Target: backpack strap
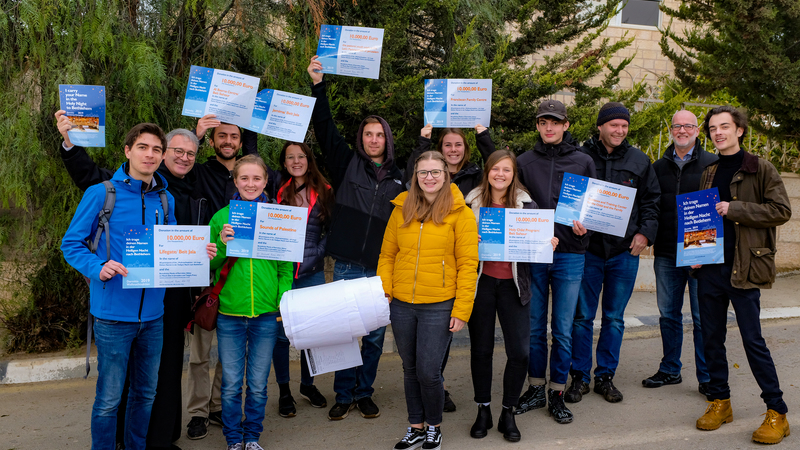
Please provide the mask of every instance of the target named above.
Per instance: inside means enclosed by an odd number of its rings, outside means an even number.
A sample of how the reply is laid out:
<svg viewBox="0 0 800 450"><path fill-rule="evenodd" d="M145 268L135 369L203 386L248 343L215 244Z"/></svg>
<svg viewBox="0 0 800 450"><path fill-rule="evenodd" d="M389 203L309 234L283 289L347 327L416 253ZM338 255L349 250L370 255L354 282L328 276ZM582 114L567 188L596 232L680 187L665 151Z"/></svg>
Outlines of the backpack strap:
<svg viewBox="0 0 800 450"><path fill-rule="evenodd" d="M103 206L98 215L98 226L94 238L88 242L89 249L92 253L96 253L101 235L105 232L106 250L107 261L110 260L110 230L109 221L114 209L116 198L116 191L111 181L107 180L102 182L106 189L106 192ZM86 365L86 372L83 378L86 379L90 371L90 358L92 335L93 318L90 307L87 319L87 349L85 367Z"/></svg>
<svg viewBox="0 0 800 450"><path fill-rule="evenodd" d="M163 225L167 225L169 220L169 206L165 188L158 192L161 200L162 206L164 213Z"/></svg>

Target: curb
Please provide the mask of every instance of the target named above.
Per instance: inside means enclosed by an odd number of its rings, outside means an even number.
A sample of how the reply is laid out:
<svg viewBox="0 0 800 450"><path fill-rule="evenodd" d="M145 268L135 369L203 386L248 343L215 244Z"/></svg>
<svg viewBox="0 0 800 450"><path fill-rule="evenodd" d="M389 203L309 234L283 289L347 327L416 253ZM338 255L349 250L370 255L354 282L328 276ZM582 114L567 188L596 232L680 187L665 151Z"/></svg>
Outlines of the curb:
<svg viewBox="0 0 800 450"><path fill-rule="evenodd" d="M49 357L0 361L0 385L40 382L82 378L85 373L85 356L73 356L69 357ZM800 307L782 307L778 308L765 308L761 310L760 319L765 320L796 318L800 317ZM649 328L658 326L659 315L649 315L647 316L628 316L624 318L626 332L634 331L638 328ZM458 347L465 347L469 345L468 334L466 329L454 335L452 345ZM384 353L392 353L396 352L392 333L388 329L384 345ZM89 373L89 378L97 377L97 357L93 355L90 359L93 370ZM211 350L210 364L213 368L217 361L217 349L215 345ZM503 344L502 332L498 326L495 335L495 343ZM691 313L683 313L683 325L692 325ZM734 312L728 311L728 325L736 325L736 318ZM299 352L291 348L290 359L299 360ZM188 365L189 355L188 348L184 356L184 368ZM596 331L600 329L600 320L596 319L593 326ZM628 339L627 334L623 339Z"/></svg>

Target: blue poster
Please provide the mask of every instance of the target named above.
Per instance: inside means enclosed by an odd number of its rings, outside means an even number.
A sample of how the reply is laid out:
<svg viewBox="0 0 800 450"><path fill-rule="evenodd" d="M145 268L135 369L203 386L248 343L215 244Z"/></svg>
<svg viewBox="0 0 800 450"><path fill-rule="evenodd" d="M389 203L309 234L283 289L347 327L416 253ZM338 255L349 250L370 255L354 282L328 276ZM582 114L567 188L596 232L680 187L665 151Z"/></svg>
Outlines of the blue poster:
<svg viewBox="0 0 800 450"><path fill-rule="evenodd" d="M322 73L334 74L374 79L379 78L384 30L375 28L328 25L321 25L320 34L317 52L318 59L322 65Z"/></svg>
<svg viewBox="0 0 800 450"><path fill-rule="evenodd" d="M153 287L155 282L154 233L153 226L137 225L126 228L123 233L124 243L124 251L122 263L128 271L128 275L123 278L123 289Z"/></svg>
<svg viewBox="0 0 800 450"><path fill-rule="evenodd" d="M574 221L580 221L581 212L585 195L588 187L589 178L569 173L564 173L561 191L560 193L555 216L556 223L572 227Z"/></svg>
<svg viewBox="0 0 800 450"><path fill-rule="evenodd" d="M72 143L83 147L105 147L105 129L106 95L104 86L82 85L59 85L60 108L65 111L72 124L72 128L68 132L69 138Z"/></svg>
<svg viewBox="0 0 800 450"><path fill-rule="evenodd" d="M477 125L489 126L491 118L492 79L424 79L424 124L432 124L434 128L450 127L455 128L473 128Z"/></svg>
<svg viewBox="0 0 800 450"><path fill-rule="evenodd" d="M229 224L234 228L234 239L227 243L226 255L238 257L252 257L256 228L259 202L241 201L231 201L229 211Z"/></svg>
<svg viewBox="0 0 800 450"><path fill-rule="evenodd" d="M122 263L129 272L123 279L123 289L162 287L176 287L209 286L210 263L205 247L210 241L210 226L142 225L135 225L127 228L123 233L125 244Z"/></svg>
<svg viewBox="0 0 800 450"><path fill-rule="evenodd" d="M716 210L716 205L719 201L719 195L717 187L705 190L676 196L678 212L678 235L676 267L681 267L702 264L719 264L724 262L724 247L722 218Z"/></svg>
<svg viewBox="0 0 800 450"><path fill-rule="evenodd" d="M523 262L538 263L553 263L553 249L551 241L554 235L554 229L553 210L535 209L537 210L509 208L491 208L481 207L480 211L479 230L479 260L485 261Z"/></svg>

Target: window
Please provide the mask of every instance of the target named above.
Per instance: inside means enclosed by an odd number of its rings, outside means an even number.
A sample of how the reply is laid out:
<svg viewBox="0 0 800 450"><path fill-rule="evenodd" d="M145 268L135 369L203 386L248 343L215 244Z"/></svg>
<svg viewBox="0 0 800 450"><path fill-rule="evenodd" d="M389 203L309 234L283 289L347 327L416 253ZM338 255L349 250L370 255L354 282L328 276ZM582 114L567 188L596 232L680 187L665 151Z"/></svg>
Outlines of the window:
<svg viewBox="0 0 800 450"><path fill-rule="evenodd" d="M660 25L660 13L658 0L626 0L621 12L612 20L612 25L625 26L634 26L657 27Z"/></svg>

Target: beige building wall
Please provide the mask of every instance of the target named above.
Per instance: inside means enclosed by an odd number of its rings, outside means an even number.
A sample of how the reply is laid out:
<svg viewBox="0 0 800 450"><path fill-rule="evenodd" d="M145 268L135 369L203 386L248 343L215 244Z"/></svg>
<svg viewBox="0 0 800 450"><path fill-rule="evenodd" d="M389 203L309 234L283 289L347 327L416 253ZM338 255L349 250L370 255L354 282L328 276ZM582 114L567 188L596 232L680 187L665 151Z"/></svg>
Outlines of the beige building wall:
<svg viewBox="0 0 800 450"><path fill-rule="evenodd" d="M655 86L660 76L669 76L673 74L674 66L662 53L659 43L662 35L657 27L619 24L619 19L613 21L598 39L609 38L613 41L622 39L623 37L634 38L633 42L626 48L619 51L611 61L611 65L617 65L625 58L633 56L633 60L621 74L619 87L623 89L631 88L635 83L646 81L650 86ZM556 55L563 50L563 46L554 46L541 53L534 56L529 59L530 64L540 64L544 62L544 56ZM663 29L670 26L671 18L662 12L659 12L659 28ZM672 28L681 35L687 24L677 21L673 21ZM552 97L568 104L573 102L572 96L557 94ZM681 2L674 0L665 0L661 2L672 8L678 8ZM676 48L672 42L671 47Z"/></svg>

